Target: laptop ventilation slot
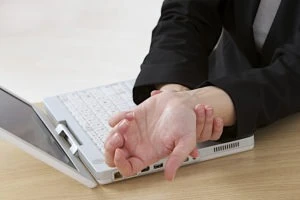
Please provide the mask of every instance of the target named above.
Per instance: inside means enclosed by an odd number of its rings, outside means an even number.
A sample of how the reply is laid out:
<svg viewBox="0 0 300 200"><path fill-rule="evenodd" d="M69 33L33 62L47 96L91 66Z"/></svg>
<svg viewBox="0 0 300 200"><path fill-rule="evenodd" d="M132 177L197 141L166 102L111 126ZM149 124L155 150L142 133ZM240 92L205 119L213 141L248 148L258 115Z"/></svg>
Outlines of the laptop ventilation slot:
<svg viewBox="0 0 300 200"><path fill-rule="evenodd" d="M227 144L220 146L214 148L214 152L218 152L227 150L237 148L239 147L239 142L235 142L233 143Z"/></svg>

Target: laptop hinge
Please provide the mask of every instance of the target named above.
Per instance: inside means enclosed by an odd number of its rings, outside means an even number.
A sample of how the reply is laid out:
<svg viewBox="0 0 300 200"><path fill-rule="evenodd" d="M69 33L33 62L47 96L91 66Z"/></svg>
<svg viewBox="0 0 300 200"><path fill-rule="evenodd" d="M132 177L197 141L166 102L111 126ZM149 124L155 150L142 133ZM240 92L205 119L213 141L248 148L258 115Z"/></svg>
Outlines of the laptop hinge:
<svg viewBox="0 0 300 200"><path fill-rule="evenodd" d="M58 124L56 128L55 129L58 135L65 139L70 145L70 148L69 149L73 155L77 155L78 151L79 144L75 138L70 132L66 126L67 125L62 124Z"/></svg>

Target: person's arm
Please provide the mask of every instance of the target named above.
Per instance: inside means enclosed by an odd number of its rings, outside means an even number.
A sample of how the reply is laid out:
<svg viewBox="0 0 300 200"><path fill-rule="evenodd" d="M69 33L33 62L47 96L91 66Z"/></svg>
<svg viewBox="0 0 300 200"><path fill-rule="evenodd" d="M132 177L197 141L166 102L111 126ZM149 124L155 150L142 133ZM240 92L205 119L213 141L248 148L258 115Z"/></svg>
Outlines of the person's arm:
<svg viewBox="0 0 300 200"><path fill-rule="evenodd" d="M151 91L154 90L156 85L170 83L179 84L188 88L193 89L207 79L208 73L208 56L211 52L218 41L222 28L222 14L226 6L223 2L228 1L210 0L212 1L196 0L165 0L162 7L161 16L152 34L152 40L150 50L141 66L141 72L137 78L133 92L133 96L135 103L139 104L150 96Z"/></svg>
<svg viewBox="0 0 300 200"><path fill-rule="evenodd" d="M271 123L290 114L300 111L300 31L298 28L298 31L291 42L277 49L273 55L273 59L270 65L263 68L253 69L237 74L220 78L219 79L209 80L205 83L199 86L200 87L207 85L214 85L223 90L231 97L236 111L237 125L237 136L241 137L252 134L257 128Z"/></svg>

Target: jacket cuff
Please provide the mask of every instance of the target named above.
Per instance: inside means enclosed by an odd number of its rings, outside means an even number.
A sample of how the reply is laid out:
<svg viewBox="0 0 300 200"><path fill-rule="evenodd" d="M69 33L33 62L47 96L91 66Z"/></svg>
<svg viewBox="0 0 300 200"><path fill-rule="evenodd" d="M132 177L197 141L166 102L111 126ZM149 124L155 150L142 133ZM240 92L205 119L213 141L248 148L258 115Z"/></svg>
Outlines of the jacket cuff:
<svg viewBox="0 0 300 200"><path fill-rule="evenodd" d="M138 104L142 102L149 97L152 90L156 89L155 86L161 84L169 84L167 83L179 84L192 89L196 88L200 83L207 79L203 74L199 72L195 66L184 66L186 67L179 66L177 67L173 65L172 66L164 65L156 65L144 64L141 71L136 80L135 85L133 89L133 99L136 104Z"/></svg>

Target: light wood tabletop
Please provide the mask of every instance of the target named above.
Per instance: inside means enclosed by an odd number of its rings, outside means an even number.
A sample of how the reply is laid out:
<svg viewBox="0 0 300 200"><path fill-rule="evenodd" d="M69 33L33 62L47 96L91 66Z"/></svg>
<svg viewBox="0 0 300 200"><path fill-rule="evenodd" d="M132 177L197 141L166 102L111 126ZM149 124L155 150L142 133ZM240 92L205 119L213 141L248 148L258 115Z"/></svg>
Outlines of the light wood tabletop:
<svg viewBox="0 0 300 200"><path fill-rule="evenodd" d="M96 189L89 189L63 174L48 166L40 161L35 159L7 142L0 140L0 156L1 160L0 169L0 200L21 199L74 199L86 200L97 199L265 199L299 199L300 194L300 113L281 120L266 128L261 129L255 133L256 147L250 151L192 165L180 168L173 183L165 180L161 172L95 188Z"/></svg>

